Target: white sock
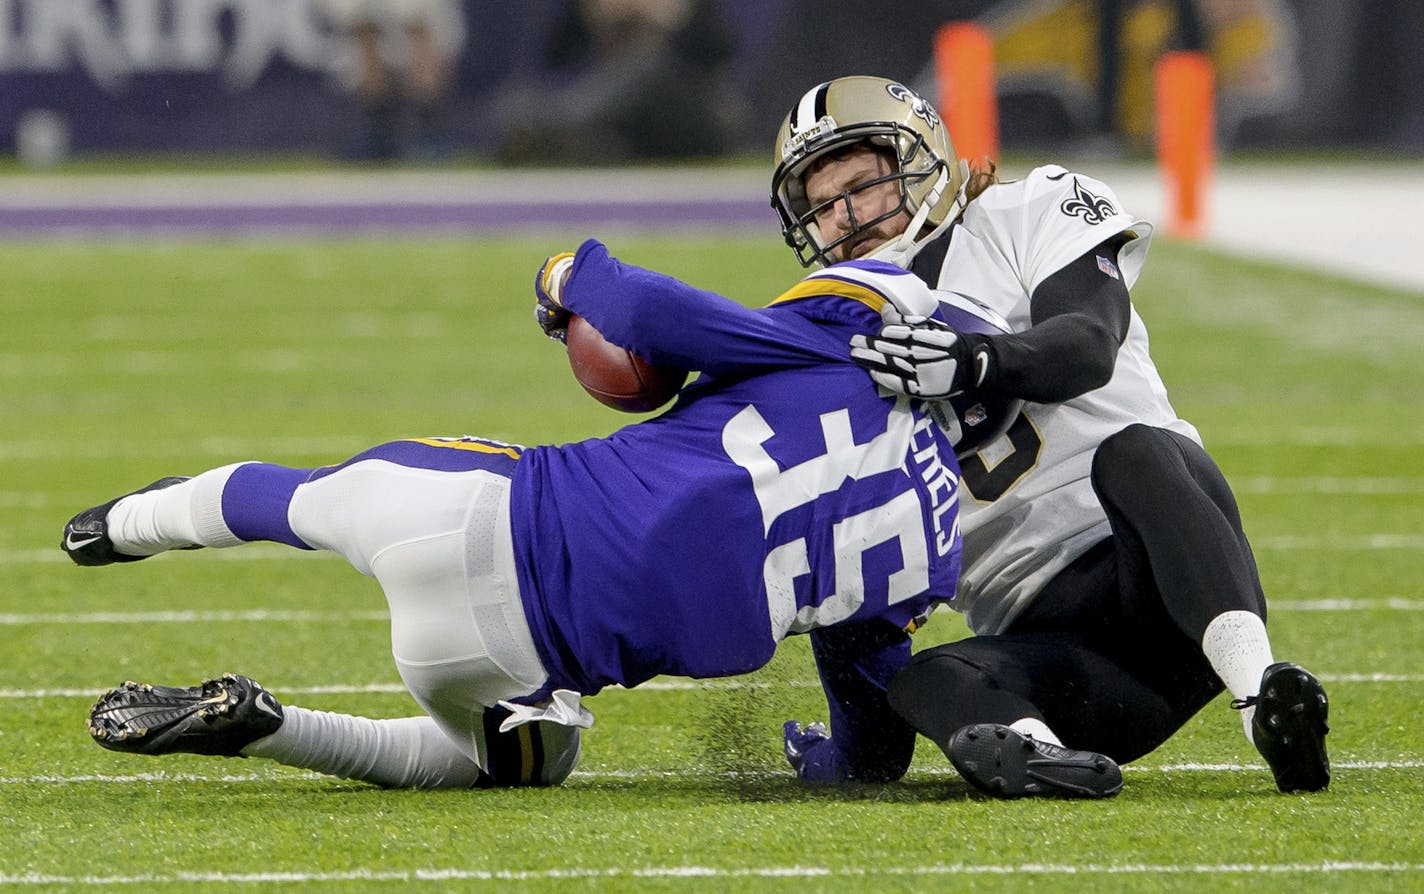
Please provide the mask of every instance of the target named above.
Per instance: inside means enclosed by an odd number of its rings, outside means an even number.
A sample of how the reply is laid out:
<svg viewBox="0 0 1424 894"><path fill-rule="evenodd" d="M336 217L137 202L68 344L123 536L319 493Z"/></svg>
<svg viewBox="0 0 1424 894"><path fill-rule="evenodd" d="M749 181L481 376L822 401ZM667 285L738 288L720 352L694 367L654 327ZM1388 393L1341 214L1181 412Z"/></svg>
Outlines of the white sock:
<svg viewBox="0 0 1424 894"><path fill-rule="evenodd" d="M1203 636L1202 647L1204 655L1234 698L1243 699L1258 695L1261 678L1266 668L1274 662L1269 639L1262 619L1253 612L1238 610L1221 613L1209 623ZM1253 705L1240 711L1247 739L1253 741L1252 725L1255 709Z"/></svg>
<svg viewBox="0 0 1424 894"><path fill-rule="evenodd" d="M190 480L162 489L125 497L111 508L107 517L109 537L118 551L127 555L149 556L171 549L179 549L196 545L219 547L238 545L242 542L227 527L222 518L222 493L229 477L242 462L206 472Z"/></svg>
<svg viewBox="0 0 1424 894"><path fill-rule="evenodd" d="M1008 725L1020 734L1030 736L1037 741L1060 746L1064 745L1048 726L1042 721L1035 718L1022 718Z"/></svg>
<svg viewBox="0 0 1424 894"><path fill-rule="evenodd" d="M243 755L270 759L282 764L348 779L358 779L388 788L469 788L479 779L479 767L427 716L379 720L284 705L284 721L277 731L244 747Z"/></svg>

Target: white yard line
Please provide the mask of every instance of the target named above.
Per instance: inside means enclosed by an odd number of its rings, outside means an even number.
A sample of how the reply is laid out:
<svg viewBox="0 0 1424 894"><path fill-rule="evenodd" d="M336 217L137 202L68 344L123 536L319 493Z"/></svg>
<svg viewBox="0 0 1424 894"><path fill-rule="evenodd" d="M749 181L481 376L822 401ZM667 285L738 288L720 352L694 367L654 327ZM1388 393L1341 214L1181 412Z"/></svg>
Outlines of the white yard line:
<svg viewBox="0 0 1424 894"><path fill-rule="evenodd" d="M730 678L717 680L684 680L678 679L654 680L635 687L638 692L672 692L784 688L801 689L819 689L821 684L815 680L766 680ZM407 691L398 683L357 684L290 687L272 684L267 687L284 697L314 695L396 694ZM0 700L28 700L62 698L94 699L113 684L90 687L63 687L34 689L0 688ZM1321 682L1333 684L1424 684L1424 674L1404 674L1373 672L1318 673ZM617 691L620 687L609 687L604 691Z"/></svg>
<svg viewBox="0 0 1424 894"><path fill-rule="evenodd" d="M317 560L330 561L338 558L334 553L301 549L265 543L257 543L244 546L240 549L209 549L182 553L184 561L278 561L295 560L310 561ZM57 546L53 548L31 549L0 549L0 566L40 564L72 564L70 560ZM172 561L172 557L161 557L158 561Z"/></svg>
<svg viewBox="0 0 1424 894"><path fill-rule="evenodd" d="M1251 544L1257 550L1328 552L1345 551L1424 551L1424 534L1373 533L1369 534L1333 536L1327 535L1281 535L1252 537ZM184 553L181 561L265 561L335 559L333 554L265 544L252 544L239 549L211 549ZM42 564L69 564L70 560L57 548L34 549L0 549L0 567Z"/></svg>
<svg viewBox="0 0 1424 894"><path fill-rule="evenodd" d="M261 455L269 456L274 454L344 458L373 445L369 435L330 435L307 437L266 437L256 438L210 437L187 442L162 441L149 444L119 443L104 446L105 457L121 459L157 459L174 457L215 456L248 459ZM0 460L42 460L92 458L92 445L80 444L70 439L0 440Z"/></svg>
<svg viewBox="0 0 1424 894"><path fill-rule="evenodd" d="M148 873L139 875L94 875L0 874L0 885L19 886L23 885L97 887L167 884L240 885L318 882L415 882L487 881L496 883L610 879L637 880L674 879L734 880L739 879L872 879L881 877L916 878L968 876L1095 876L1110 875L1155 876L1193 875L1202 876L1241 875L1352 875L1424 873L1424 863L1335 862L1324 861L1316 863L1229 863L1225 864L1063 863L882 865L873 868L795 865L752 867L711 867L692 864L642 867L579 867L539 870L498 870L455 868L431 868L407 870L355 869L339 872L274 872L252 873L197 872Z"/></svg>
<svg viewBox="0 0 1424 894"><path fill-rule="evenodd" d="M388 612L375 610L357 611L329 611L264 609L259 608L246 610L215 610L64 612L0 613L0 626L79 625L104 624L169 624L243 622L320 623L347 622L385 622L389 620ZM1367 610L1424 611L1424 601L1398 597L1367 598L1336 598L1309 600L1273 600L1269 607L1274 611L1344 612Z"/></svg>
<svg viewBox="0 0 1424 894"><path fill-rule="evenodd" d="M389 621L389 614L384 611L318 611L254 609L239 611L201 611L109 612L70 613L0 613L0 626L59 625L114 624L161 624L246 622L323 623Z"/></svg>
<svg viewBox="0 0 1424 894"><path fill-rule="evenodd" d="M1337 495L1395 495L1424 493L1424 477L1285 477L1258 476L1238 478L1232 481L1233 489L1238 493L1269 495L1328 494ZM16 508L35 509L60 505L54 494L46 491L0 491L0 509ZM5 449L0 442L0 452Z"/></svg>
<svg viewBox="0 0 1424 894"><path fill-rule="evenodd" d="M0 777L0 786L41 785L140 785L171 783L223 784L278 783L294 779L311 780L330 780L334 778L319 773L273 766L272 772L230 773L174 773L161 771L127 774L42 774ZM1154 765L1133 764L1123 767L1124 771L1132 775L1194 773L1257 773L1267 771L1264 763L1186 763ZM591 781L610 780L645 782L682 778L691 774L687 769L653 770L581 769L573 772L570 778ZM1337 771L1414 770L1424 769L1424 760L1347 760L1333 759L1330 766ZM906 781L957 777L958 773L950 766L914 767L906 776ZM776 770L751 769L743 772L723 773L727 777L770 780L781 778L789 773Z"/></svg>

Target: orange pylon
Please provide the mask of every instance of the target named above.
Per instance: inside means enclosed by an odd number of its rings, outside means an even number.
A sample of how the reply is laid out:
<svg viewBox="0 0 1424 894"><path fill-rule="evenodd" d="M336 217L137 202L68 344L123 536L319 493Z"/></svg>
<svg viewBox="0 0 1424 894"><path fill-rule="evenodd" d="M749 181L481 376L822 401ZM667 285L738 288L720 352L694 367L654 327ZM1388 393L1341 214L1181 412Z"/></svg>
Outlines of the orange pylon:
<svg viewBox="0 0 1424 894"><path fill-rule="evenodd" d="M973 161L983 158L994 160L998 157L998 115L992 37L986 28L971 22L952 22L938 28L934 38L934 56L939 92L939 106L958 156Z"/></svg>
<svg viewBox="0 0 1424 894"><path fill-rule="evenodd" d="M1184 238L1198 238L1205 229L1206 208L1205 197L1214 167L1215 143L1214 80L1211 60L1202 52L1181 51L1165 53L1154 68L1157 151L1159 165L1168 193L1168 234Z"/></svg>

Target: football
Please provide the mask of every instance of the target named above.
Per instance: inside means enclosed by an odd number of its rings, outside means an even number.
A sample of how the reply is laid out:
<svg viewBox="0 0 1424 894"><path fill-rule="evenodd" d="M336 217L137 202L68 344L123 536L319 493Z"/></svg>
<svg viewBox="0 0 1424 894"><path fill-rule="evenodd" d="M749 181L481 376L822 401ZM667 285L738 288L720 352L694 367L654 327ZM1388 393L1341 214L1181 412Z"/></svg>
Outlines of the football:
<svg viewBox="0 0 1424 894"><path fill-rule="evenodd" d="M631 413L649 412L664 405L676 395L686 380L688 371L667 367L654 366L635 354L609 342L590 324L575 314L570 320L567 329L567 344L569 362L575 378L586 391L598 401L614 409Z"/></svg>

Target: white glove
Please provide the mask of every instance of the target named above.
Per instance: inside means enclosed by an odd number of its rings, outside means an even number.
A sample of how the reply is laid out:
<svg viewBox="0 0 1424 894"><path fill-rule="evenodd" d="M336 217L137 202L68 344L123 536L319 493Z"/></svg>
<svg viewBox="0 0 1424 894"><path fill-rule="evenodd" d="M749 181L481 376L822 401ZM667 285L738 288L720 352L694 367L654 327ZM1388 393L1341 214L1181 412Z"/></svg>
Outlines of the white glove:
<svg viewBox="0 0 1424 894"><path fill-rule="evenodd" d="M982 384L988 374L990 353L983 336L960 334L936 318L925 316L903 316L888 305L882 313L887 322L876 336L855 335L851 340L851 357L869 372L875 382L893 392L928 400L947 398Z"/></svg>

